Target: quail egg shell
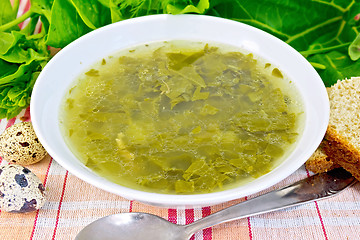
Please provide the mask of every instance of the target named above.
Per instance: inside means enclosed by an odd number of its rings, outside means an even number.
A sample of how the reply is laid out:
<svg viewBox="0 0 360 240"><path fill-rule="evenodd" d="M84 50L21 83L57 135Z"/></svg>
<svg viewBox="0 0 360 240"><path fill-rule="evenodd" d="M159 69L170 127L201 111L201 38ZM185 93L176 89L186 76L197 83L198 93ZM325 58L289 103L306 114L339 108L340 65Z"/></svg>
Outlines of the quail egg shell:
<svg viewBox="0 0 360 240"><path fill-rule="evenodd" d="M8 165L0 166L0 207L2 211L10 212L14 212L21 213L34 211L39 209L43 206L46 201L45 193L45 189L40 179L33 173L29 169L19 165L10 164L12 165Z"/></svg>
<svg viewBox="0 0 360 240"><path fill-rule="evenodd" d="M47 154L45 149L40 142L36 135L31 122L20 122L6 129L0 137L0 156L5 160L12 163L22 165L28 165L33 164L42 160Z"/></svg>

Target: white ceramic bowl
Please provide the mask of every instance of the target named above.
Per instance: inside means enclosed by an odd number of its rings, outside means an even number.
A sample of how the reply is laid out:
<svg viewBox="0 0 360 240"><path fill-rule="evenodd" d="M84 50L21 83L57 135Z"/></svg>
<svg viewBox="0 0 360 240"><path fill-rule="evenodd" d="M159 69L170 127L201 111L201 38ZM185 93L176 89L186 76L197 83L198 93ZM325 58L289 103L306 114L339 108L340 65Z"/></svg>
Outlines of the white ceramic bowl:
<svg viewBox="0 0 360 240"><path fill-rule="evenodd" d="M31 106L31 117L36 132L41 142L52 157L61 165L73 174L87 182L99 188L119 195L131 200L136 200L151 204L170 207L181 206L189 207L211 205L243 197L258 192L275 184L290 175L302 165L316 149L323 137L328 123L329 113L329 104L326 90L321 79L313 68L298 52L282 41L273 36L253 27L237 22L215 17L195 15L152 15L115 23L96 30L76 40L60 51L46 66L37 79L32 95ZM269 173L245 185L232 189L214 193L193 195L172 195L144 192L123 187L107 180L97 175L85 166L74 156L65 143L59 128L59 106L64 95L70 84L84 71L99 60L116 52L121 49L147 42L173 39L196 40L218 42L240 47L261 57L276 66L295 83L303 98L306 116L304 131L296 147L287 159Z"/></svg>

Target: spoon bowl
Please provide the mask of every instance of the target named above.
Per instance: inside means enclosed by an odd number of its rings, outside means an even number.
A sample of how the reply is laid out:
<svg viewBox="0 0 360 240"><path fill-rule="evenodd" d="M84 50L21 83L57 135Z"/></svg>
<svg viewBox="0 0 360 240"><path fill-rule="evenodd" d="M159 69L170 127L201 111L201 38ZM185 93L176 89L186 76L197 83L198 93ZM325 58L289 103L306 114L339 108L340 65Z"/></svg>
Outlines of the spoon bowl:
<svg viewBox="0 0 360 240"><path fill-rule="evenodd" d="M171 223L164 219L155 215L144 213L124 213L111 215L100 219L88 225L77 235L76 240L116 240L141 240L145 239L150 240L187 240L196 232L202 229L221 223L282 209L333 196L346 188L356 182L355 178L350 174L341 168L315 175L292 184L278 190L275 190L260 196L235 205L205 217L187 225L178 225Z"/></svg>
<svg viewBox="0 0 360 240"><path fill-rule="evenodd" d="M118 239L135 240L139 239L156 240L166 239L179 240L187 239L190 237L186 232L186 227L181 225L174 224L158 216L145 213L137 213L124 213L111 215L100 219L90 224L80 232L76 239L80 240L85 239Z"/></svg>

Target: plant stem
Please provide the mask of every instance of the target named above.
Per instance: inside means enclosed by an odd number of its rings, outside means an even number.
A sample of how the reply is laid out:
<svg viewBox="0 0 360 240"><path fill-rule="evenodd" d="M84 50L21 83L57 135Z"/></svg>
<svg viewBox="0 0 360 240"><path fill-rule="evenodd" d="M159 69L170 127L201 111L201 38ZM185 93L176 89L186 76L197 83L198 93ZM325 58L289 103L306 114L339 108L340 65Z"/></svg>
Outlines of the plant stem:
<svg viewBox="0 0 360 240"><path fill-rule="evenodd" d="M28 36L29 41L31 39L37 39L43 37L45 34L45 32L42 32Z"/></svg>
<svg viewBox="0 0 360 240"><path fill-rule="evenodd" d="M346 43L345 43L338 45L324 48L308 50L304 51L300 51L300 55L301 54L304 56L310 56L308 55L323 53L328 52L332 50L334 50L345 47L349 46L352 43L350 42Z"/></svg>
<svg viewBox="0 0 360 240"><path fill-rule="evenodd" d="M326 69L326 66L322 64L314 62L310 62L310 63L314 68L323 70Z"/></svg>
<svg viewBox="0 0 360 240"><path fill-rule="evenodd" d="M0 27L0 32L4 31L13 27L19 24L24 21L28 18L31 17L31 16L33 13L30 8L30 10L25 13L21 16L12 21L5 24L1 26Z"/></svg>

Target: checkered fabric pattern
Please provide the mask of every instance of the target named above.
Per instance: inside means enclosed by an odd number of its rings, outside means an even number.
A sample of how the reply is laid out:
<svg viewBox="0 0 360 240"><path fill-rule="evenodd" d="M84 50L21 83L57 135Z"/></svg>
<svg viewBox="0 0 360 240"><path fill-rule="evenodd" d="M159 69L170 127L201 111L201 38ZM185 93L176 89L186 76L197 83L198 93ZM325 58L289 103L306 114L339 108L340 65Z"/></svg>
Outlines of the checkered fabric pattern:
<svg viewBox="0 0 360 240"><path fill-rule="evenodd" d="M191 209L177 208L162 208L147 205L136 201L132 201L96 188L74 176L57 163L55 159L49 157L36 164L27 167L40 178L46 188L47 202L41 209L35 212L23 214L17 214L0 211L0 240L56 239L61 240L74 239L77 233L88 224L100 218L111 214L127 212L145 212L158 215L174 223L181 224L188 224L201 218L237 203L250 199L273 189L286 185L306 177L310 174L303 166L289 177L271 188L247 197L218 205ZM360 188L360 184L356 184L339 195L332 198L257 216L242 219L208 228L195 234L191 240L255 240L259 239L274 240L288 239L295 240L312 240L316 239L333 240L360 240ZM8 120L0 119L0 134L7 128L20 121L31 121L29 107L15 118ZM20 0L19 14L22 14L28 10L30 5L28 0ZM0 159L0 165L8 164L5 160Z"/></svg>

